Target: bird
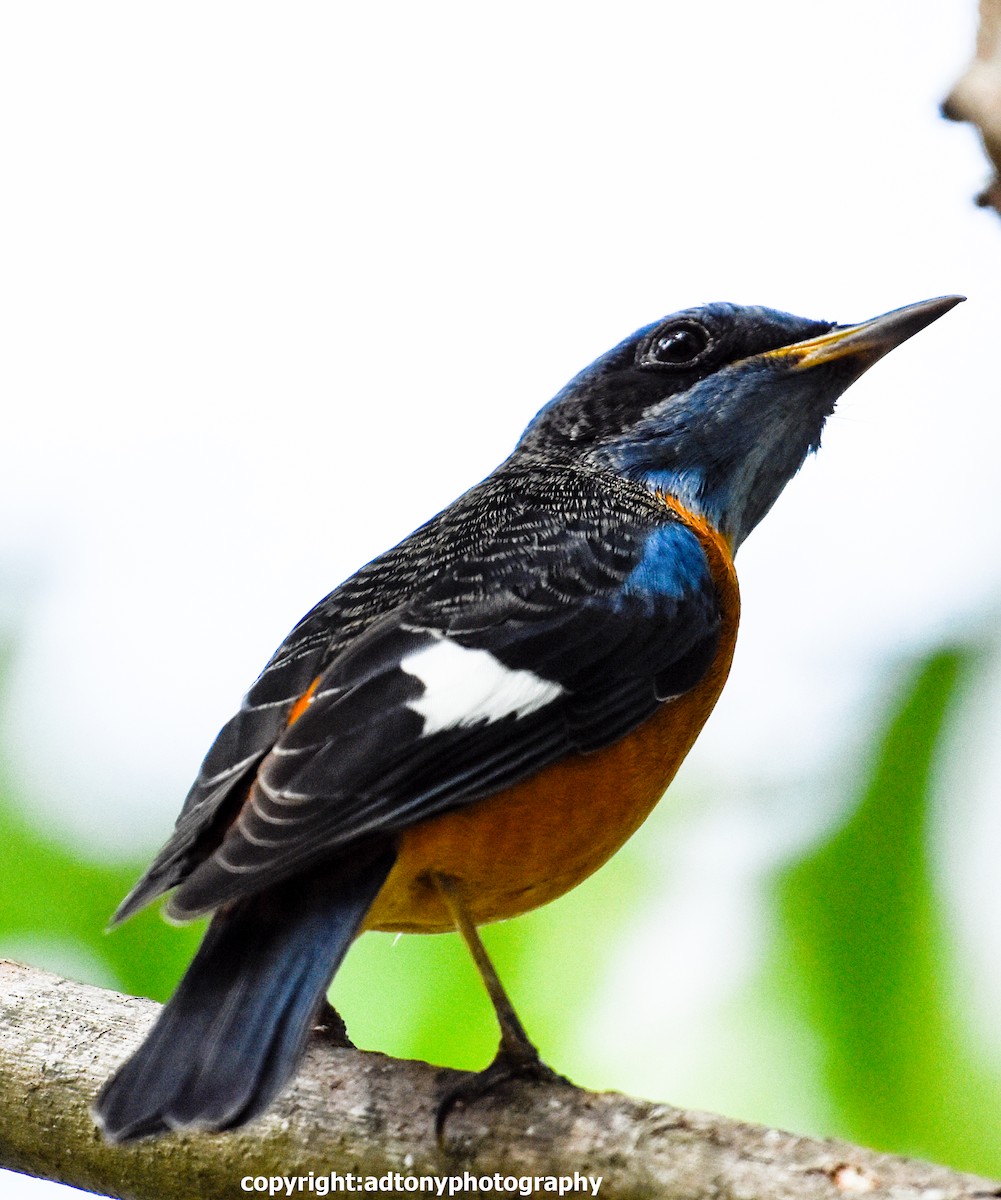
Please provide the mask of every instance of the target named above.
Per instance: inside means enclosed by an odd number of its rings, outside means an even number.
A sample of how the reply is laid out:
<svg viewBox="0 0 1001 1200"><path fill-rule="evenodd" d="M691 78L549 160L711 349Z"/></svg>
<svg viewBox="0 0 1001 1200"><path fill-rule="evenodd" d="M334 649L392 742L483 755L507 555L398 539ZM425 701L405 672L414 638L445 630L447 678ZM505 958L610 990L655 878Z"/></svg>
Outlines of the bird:
<svg viewBox="0 0 1001 1200"><path fill-rule="evenodd" d="M437 1131L451 1108L513 1076L544 1077L549 1070L528 1036L482 944L479 926L519 915L559 897L600 867L636 831L664 793L721 694L733 655L741 604L733 556L813 450L841 393L876 361L964 299L943 295L852 326L801 318L775 309L718 302L688 308L639 329L578 374L533 417L511 454L480 483L334 589L294 626L210 747L166 844L112 917L116 923L168 892L165 913L176 921L212 917L196 956L144 1041L101 1089L91 1111L106 1140L123 1142L179 1130L228 1131L264 1113L294 1074L335 973L355 938L367 930L428 933L460 931L495 1007L502 1037L494 1062L442 1098Z"/></svg>

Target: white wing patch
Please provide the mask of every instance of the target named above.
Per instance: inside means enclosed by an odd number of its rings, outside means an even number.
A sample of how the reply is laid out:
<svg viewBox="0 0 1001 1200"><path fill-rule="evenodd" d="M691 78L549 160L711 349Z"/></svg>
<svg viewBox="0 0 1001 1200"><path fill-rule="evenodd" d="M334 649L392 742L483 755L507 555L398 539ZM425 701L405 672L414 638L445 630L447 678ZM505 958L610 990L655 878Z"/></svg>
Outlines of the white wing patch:
<svg viewBox="0 0 1001 1200"><path fill-rule="evenodd" d="M417 677L425 688L424 694L406 704L424 719L423 736L484 721L491 723L511 715L524 717L556 699L565 690L560 684L546 680L531 671L506 667L487 650L466 648L444 638L400 661L402 671Z"/></svg>

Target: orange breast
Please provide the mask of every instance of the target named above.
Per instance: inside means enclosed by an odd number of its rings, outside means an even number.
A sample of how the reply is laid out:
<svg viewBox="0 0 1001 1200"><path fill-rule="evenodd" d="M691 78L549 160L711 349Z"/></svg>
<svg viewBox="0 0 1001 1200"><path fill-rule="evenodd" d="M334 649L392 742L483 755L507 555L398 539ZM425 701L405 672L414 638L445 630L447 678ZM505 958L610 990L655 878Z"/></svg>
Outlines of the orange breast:
<svg viewBox="0 0 1001 1200"><path fill-rule="evenodd" d="M739 594L729 547L720 535L668 497L663 498L699 536L718 589L723 617L722 634L716 658L703 680L683 696L662 705L650 720L618 742L602 750L561 761L518 784L471 805L417 825L402 836L397 861L366 920L365 928L405 932L445 932L455 927L428 875L435 872L458 878L476 924L513 917L563 895L604 863L642 823L668 786L711 711L725 683L732 658L739 615Z"/></svg>

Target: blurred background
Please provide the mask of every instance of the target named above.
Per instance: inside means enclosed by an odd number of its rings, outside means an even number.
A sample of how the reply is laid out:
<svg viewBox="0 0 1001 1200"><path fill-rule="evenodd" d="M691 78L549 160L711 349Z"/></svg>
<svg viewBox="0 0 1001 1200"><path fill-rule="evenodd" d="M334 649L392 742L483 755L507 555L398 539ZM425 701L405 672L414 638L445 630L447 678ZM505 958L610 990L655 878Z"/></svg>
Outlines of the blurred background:
<svg viewBox="0 0 1001 1200"><path fill-rule="evenodd" d="M616 860L566 899L485 934L527 1026L549 1062L576 1081L1001 1174L1001 887L1000 562L997 478L1001 224L970 201L988 173L973 131L942 122L936 108L972 52L977 17L972 0L847 0L834 7L792 2L461 5L39 3L0 12L0 308L4 449L1 481L0 954L110 987L166 999L198 940L149 912L108 936L105 919L167 833L206 746L293 622L339 580L454 498L506 455L531 415L574 373L637 326L689 304L725 298L848 323L937 293L964 292L970 301L892 354L848 393L814 457L738 556L745 611L731 682L668 798ZM490 1059L497 1033L469 960L454 938L365 936L332 991L358 1045L468 1068ZM55 1197L67 1189L4 1174L4 1196Z"/></svg>

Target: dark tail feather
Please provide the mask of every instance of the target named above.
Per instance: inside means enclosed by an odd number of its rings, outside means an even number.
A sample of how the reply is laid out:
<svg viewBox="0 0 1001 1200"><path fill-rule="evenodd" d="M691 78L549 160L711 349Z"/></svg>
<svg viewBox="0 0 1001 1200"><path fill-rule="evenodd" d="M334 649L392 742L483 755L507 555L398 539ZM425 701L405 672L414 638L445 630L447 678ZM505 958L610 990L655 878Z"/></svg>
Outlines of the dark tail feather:
<svg viewBox="0 0 1001 1200"><path fill-rule="evenodd" d="M334 974L392 866L395 854L384 851L346 869L339 863L324 873L285 882L259 895L239 901L213 919L195 959L141 1047L106 1084L95 1101L93 1115L108 1141L119 1142L181 1128L223 1130L243 1124L262 1112L286 1083L301 1058L311 1021Z"/></svg>

